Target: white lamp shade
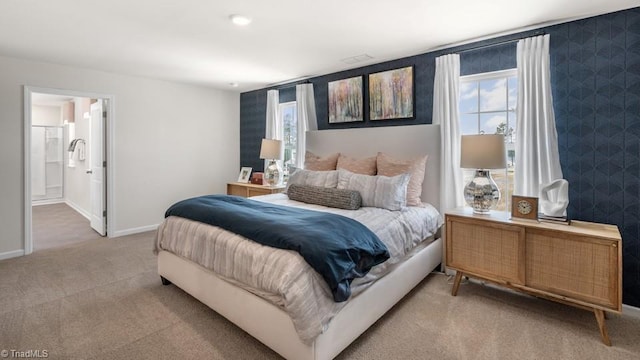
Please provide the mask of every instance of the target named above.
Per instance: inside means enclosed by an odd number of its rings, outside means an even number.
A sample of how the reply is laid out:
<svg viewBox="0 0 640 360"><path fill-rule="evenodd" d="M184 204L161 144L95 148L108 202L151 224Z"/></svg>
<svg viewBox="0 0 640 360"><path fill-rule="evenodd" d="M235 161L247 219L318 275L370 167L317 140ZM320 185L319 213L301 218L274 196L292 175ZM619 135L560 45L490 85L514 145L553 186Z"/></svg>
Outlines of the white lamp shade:
<svg viewBox="0 0 640 360"><path fill-rule="evenodd" d="M281 140L267 139L262 139L261 149L260 154L260 159L278 160L282 160L284 157L284 145Z"/></svg>
<svg viewBox="0 0 640 360"><path fill-rule="evenodd" d="M461 155L460 168L483 169L502 169L506 168L506 155L504 135L500 134L482 134L478 135L465 135L461 136Z"/></svg>

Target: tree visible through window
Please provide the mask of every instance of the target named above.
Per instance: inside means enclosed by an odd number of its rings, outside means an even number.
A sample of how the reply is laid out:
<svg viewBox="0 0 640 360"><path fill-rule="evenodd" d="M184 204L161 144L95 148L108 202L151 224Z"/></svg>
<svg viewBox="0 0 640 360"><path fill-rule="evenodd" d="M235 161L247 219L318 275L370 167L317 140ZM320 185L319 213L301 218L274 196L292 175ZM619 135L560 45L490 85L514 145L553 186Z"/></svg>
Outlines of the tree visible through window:
<svg viewBox="0 0 640 360"><path fill-rule="evenodd" d="M297 114L296 101L291 102L281 103L279 106L281 120L284 131L284 135L283 139L285 148L283 166L286 175L291 166L296 166L297 127Z"/></svg>
<svg viewBox="0 0 640 360"><path fill-rule="evenodd" d="M491 174L500 189L501 197L496 210L509 211L509 204L513 190L515 165L516 121L517 83L517 76L516 69L465 76L460 78L460 125L461 135L478 134L504 134L507 160L507 170L492 170ZM464 169L464 180L465 184L469 182L473 176L473 170Z"/></svg>

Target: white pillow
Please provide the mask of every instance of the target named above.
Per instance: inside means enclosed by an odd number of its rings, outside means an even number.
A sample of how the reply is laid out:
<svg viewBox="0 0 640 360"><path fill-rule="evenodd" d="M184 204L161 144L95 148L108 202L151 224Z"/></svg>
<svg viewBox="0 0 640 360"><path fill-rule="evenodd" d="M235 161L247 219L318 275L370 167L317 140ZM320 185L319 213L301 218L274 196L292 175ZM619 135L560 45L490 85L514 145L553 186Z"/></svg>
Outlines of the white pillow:
<svg viewBox="0 0 640 360"><path fill-rule="evenodd" d="M317 186L322 187L336 188L338 180L338 171L334 170L330 171L317 171L301 169L297 169L294 173L290 175L287 183L287 187L292 184Z"/></svg>
<svg viewBox="0 0 640 360"><path fill-rule="evenodd" d="M424 180L426 164L428 157L427 155L409 160L400 160L392 157L381 152L378 152L376 165L377 169L377 175L391 176L395 176L399 174L406 173L410 173L410 178L407 190L407 206L421 206L422 202L421 198L422 190L422 185Z"/></svg>
<svg viewBox="0 0 640 360"><path fill-rule="evenodd" d="M410 179L410 174L401 174L393 177L381 176L372 176L353 173L343 169L338 169L338 180L337 189L356 190L360 192L362 199L362 206L375 207L382 208L394 211L401 210L406 207L407 186Z"/></svg>

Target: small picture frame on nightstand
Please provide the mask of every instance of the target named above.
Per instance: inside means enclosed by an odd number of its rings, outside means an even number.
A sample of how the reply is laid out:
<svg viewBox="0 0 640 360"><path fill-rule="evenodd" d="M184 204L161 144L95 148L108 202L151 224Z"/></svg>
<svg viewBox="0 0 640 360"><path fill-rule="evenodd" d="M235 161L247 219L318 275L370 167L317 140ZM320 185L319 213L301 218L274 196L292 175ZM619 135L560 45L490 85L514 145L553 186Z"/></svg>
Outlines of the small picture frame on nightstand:
<svg viewBox="0 0 640 360"><path fill-rule="evenodd" d="M252 168L250 167L242 167L240 172L239 175L237 182L244 183L248 183L249 181L252 170Z"/></svg>
<svg viewBox="0 0 640 360"><path fill-rule="evenodd" d="M538 219L538 197L532 197L513 195L512 198L512 207L511 214L512 218L534 220Z"/></svg>

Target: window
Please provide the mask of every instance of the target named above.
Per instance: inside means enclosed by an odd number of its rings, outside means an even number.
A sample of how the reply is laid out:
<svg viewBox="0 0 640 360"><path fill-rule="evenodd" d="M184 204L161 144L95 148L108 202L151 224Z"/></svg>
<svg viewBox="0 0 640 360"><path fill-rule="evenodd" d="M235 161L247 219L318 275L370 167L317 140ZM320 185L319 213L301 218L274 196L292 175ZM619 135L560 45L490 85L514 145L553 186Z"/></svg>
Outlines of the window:
<svg viewBox="0 0 640 360"><path fill-rule="evenodd" d="M279 111L283 127L284 155L283 167L286 175L288 171L291 166L296 166L297 129L297 116L296 101L281 103L279 105Z"/></svg>
<svg viewBox="0 0 640 360"><path fill-rule="evenodd" d="M461 135L478 134L504 134L507 160L507 170L491 170L492 176L496 182L501 192L501 198L496 208L497 210L508 211L510 199L513 192L515 161L516 125L517 79L516 68L502 71L462 76L460 80L460 129ZM474 171L464 169L464 181L466 185L472 179Z"/></svg>

